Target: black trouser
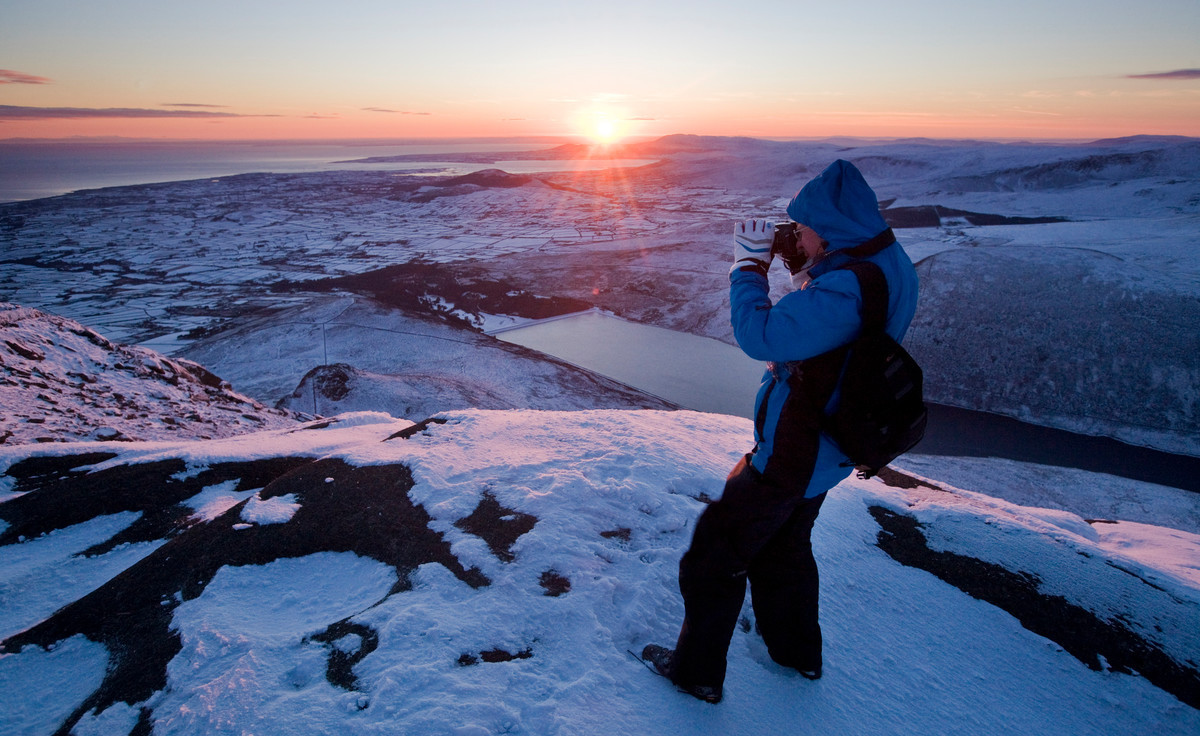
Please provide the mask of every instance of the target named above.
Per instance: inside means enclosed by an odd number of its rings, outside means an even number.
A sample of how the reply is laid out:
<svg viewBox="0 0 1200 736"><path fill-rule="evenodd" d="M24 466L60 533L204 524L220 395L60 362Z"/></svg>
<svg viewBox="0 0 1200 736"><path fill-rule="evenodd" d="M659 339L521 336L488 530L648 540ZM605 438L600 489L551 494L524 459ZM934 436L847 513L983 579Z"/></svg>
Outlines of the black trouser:
<svg viewBox="0 0 1200 736"><path fill-rule="evenodd" d="M722 497L707 508L697 522L691 545L680 562L680 587L685 606L685 617L675 650L672 678L681 685L722 686L725 676L727 650L738 619L748 578L757 625L772 658L782 665L808 670L821 666L821 634L818 619L818 570L811 548L811 531L826 494L808 500L795 493L764 482L746 457L736 465L727 480Z"/></svg>

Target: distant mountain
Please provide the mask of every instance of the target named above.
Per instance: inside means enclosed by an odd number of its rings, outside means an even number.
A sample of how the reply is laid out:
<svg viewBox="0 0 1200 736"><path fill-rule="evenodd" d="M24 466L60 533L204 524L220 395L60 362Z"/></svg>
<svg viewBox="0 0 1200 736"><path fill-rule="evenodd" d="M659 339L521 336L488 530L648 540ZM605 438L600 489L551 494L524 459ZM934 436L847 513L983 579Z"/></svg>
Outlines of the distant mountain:
<svg viewBox="0 0 1200 736"><path fill-rule="evenodd" d="M1087 145L1096 146L1143 148L1185 143L1192 144L1200 143L1200 138L1175 135L1135 135L1123 137L1096 140Z"/></svg>
<svg viewBox="0 0 1200 736"><path fill-rule="evenodd" d="M539 179L529 175L511 174L499 169L486 169L463 175L437 180L426 183L408 186L409 192L404 198L407 202L418 203L427 203L441 197L460 196L488 189L510 189L529 185L534 186L547 186ZM404 187L397 186L396 191L398 195Z"/></svg>
<svg viewBox="0 0 1200 736"><path fill-rule="evenodd" d="M1137 145L1112 146L1129 149L1106 153L1096 153L1034 165L951 178L948 183L956 190L965 192L986 191L1055 190L1076 187L1095 182L1121 182L1158 177L1192 177L1200 166L1200 140L1168 146L1157 138L1129 142Z"/></svg>
<svg viewBox="0 0 1200 736"><path fill-rule="evenodd" d="M519 187L534 181L534 177L526 175L511 174L499 169L486 169L447 179L439 183L440 186L473 185L488 188L494 187L503 188Z"/></svg>
<svg viewBox="0 0 1200 736"><path fill-rule="evenodd" d="M230 385L200 365L188 360L167 358L145 348L116 344L77 322L33 309L0 302L0 444L87 440L209 439L295 425L300 416L293 412L271 408L234 391Z"/></svg>

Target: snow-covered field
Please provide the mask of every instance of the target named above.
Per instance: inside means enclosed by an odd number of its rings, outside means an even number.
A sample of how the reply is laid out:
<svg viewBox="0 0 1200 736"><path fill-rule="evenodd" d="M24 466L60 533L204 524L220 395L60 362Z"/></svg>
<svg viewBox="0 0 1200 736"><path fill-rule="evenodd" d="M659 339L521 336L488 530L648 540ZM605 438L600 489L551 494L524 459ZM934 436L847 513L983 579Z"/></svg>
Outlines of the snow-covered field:
<svg viewBox="0 0 1200 736"><path fill-rule="evenodd" d="M556 412L464 410L418 426L377 413L346 414L332 422L205 442L52 444L38 448L0 448L5 475L0 530L0 707L7 733L123 734L153 726L153 733L690 734L698 733L1193 734L1199 729L1200 537L1186 532L1022 506L909 475L846 482L832 492L815 530L814 545L822 566L822 617L826 640L825 677L812 683L771 663L755 630L749 605L732 643L725 701L713 707L681 694L628 655L650 642L672 643L682 612L674 575L693 522L748 442L749 420L694 412L614 411ZM97 499L93 485L135 482L143 493Z"/></svg>
<svg viewBox="0 0 1200 736"><path fill-rule="evenodd" d="M521 176L489 171L443 179L358 171L244 176L83 192L51 199L0 205L0 299L78 320L117 341L147 344L162 352L192 358L267 405L291 394L319 361L312 357L332 331L311 327L311 309L332 289L371 297L391 312L391 333L375 331L374 352L406 354L412 347L390 335L427 332L421 321L439 318L474 343L483 324L597 307L629 319L731 342L726 301L729 222L752 215L780 216L790 195L834 158L847 158L862 168L919 268L923 295L908 344L925 366L931 400L1200 455L1200 141L1145 137L1077 144L915 140L791 142L673 136L609 154L660 161L649 167ZM293 355L295 323L310 319L303 355ZM350 362L351 366L382 377L404 373ZM253 366L237 357L249 346L257 352ZM435 356L436 346L421 345L421 355ZM279 360L262 362L273 344Z"/></svg>
<svg viewBox="0 0 1200 736"><path fill-rule="evenodd" d="M995 459L906 456L875 480L849 479L830 493L813 536L822 574L825 678L811 683L769 662L748 606L732 644L725 702L714 708L679 693L628 655L650 642L672 644L682 611L674 576L695 519L752 440L748 419L676 410L647 394L485 335L481 329L597 306L625 318L728 341L728 222L752 214L778 215L797 188L836 156L857 162L922 275L921 307L907 343L926 367L928 398L1200 455L1200 142L1144 138L1071 145L912 141L787 143L679 136L630 147L623 155L661 160L647 169L515 177L497 171L444 181L362 172L247 176L86 192L0 208L0 319L0 734L260 733L599 734L688 733L1196 734L1200 722L1200 495L1110 476Z"/></svg>

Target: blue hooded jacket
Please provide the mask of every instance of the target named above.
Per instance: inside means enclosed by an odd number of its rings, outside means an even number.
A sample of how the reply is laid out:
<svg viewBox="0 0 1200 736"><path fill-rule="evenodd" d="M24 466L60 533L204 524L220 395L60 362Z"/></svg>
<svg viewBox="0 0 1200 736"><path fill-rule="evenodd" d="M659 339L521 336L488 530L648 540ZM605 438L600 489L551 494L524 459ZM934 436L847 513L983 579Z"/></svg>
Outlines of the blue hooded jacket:
<svg viewBox="0 0 1200 736"><path fill-rule="evenodd" d="M847 161L837 160L801 189L786 208L790 218L811 228L828 242L826 257L810 270L811 281L802 289L789 293L773 304L769 298L767 277L749 268L731 273L731 319L737 343L750 358L770 362L755 402L755 444L751 464L768 479L789 485L804 482L803 478L773 479L771 470L786 464L772 462L773 457L797 449L775 445L780 421L798 402L787 403L792 390L787 363L811 358L852 342L862 328L862 297L856 276L850 270L837 270L854 259L840 251L862 244L887 229L874 193L857 168ZM895 242L867 259L881 267L889 286L886 331L899 343L907 330L916 310L918 282L913 263ZM846 478L852 471L845 456L829 436L821 432L813 471L804 489L805 498L818 496ZM836 389L825 411L833 411L839 398Z"/></svg>

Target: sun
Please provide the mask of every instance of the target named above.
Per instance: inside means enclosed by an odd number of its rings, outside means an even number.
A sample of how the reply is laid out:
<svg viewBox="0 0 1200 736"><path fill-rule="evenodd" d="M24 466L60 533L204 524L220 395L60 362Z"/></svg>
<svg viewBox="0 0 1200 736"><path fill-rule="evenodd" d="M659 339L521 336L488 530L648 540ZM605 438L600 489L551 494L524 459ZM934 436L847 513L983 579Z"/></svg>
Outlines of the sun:
<svg viewBox="0 0 1200 736"><path fill-rule="evenodd" d="M620 141L626 133L624 121L618 116L603 112L596 112L583 116L581 128L584 135L596 146L606 146L614 144Z"/></svg>
<svg viewBox="0 0 1200 736"><path fill-rule="evenodd" d="M601 102L577 109L570 115L569 124L578 139L587 140L592 146L606 147L621 143L627 137L632 134L635 118L629 110L607 102Z"/></svg>
<svg viewBox="0 0 1200 736"><path fill-rule="evenodd" d="M596 142L600 144L609 144L613 142L617 139L618 135L617 125L613 120L606 118L599 118L594 123L591 137Z"/></svg>

